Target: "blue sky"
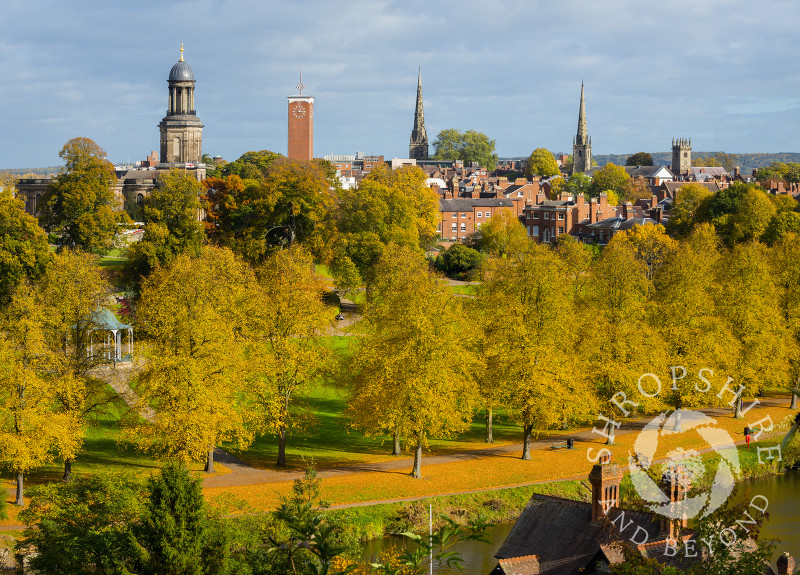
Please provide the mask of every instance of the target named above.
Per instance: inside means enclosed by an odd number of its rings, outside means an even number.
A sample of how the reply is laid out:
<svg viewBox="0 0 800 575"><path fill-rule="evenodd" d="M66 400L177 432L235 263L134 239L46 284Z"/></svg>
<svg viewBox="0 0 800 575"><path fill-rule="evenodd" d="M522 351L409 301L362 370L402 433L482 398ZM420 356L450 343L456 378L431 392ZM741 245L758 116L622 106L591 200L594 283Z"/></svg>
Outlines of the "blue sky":
<svg viewBox="0 0 800 575"><path fill-rule="evenodd" d="M105 148L113 162L140 160L158 147L158 124L167 109L167 73L178 59L181 42L196 77L196 109L205 126L203 151L232 160L248 150L268 149L286 154L286 96L294 94L301 64L306 93L315 96L315 155L363 153L405 158L412 126L418 65L422 67L426 125L431 142L442 128L477 129L495 139L500 156L523 156L538 146L569 153L576 128L581 78L585 81L589 130L595 154L668 151L672 137L692 137L694 150L735 152L800 152L800 75L798 71L800 4L794 1L686 0L659 1L625 0L366 1L302 0L292 2L204 0L190 2L70 0L4 0L0 52L0 169L58 165L57 153L69 138L86 135Z"/></svg>

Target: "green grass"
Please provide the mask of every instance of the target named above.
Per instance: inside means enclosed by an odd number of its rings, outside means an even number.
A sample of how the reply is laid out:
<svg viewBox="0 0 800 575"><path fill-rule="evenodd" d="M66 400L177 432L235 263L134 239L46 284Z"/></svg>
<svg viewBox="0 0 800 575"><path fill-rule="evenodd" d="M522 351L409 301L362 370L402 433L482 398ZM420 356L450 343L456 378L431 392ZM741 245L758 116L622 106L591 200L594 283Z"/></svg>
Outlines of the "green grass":
<svg viewBox="0 0 800 575"><path fill-rule="evenodd" d="M322 264L315 264L315 272L317 275L327 279L334 279L329 269L326 265Z"/></svg>
<svg viewBox="0 0 800 575"><path fill-rule="evenodd" d="M478 291L478 285L450 285L453 293L457 294L473 296L477 295Z"/></svg>

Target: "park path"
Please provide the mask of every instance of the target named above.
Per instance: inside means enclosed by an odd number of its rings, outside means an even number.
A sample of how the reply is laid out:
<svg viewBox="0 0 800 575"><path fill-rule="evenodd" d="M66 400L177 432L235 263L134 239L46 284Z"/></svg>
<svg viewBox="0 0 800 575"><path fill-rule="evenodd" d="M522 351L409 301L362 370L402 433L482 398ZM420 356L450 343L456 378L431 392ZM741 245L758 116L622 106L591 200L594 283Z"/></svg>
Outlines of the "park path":
<svg viewBox="0 0 800 575"><path fill-rule="evenodd" d="M204 479L204 487L229 487L284 482L302 478L305 472L301 470L258 469L249 466L241 460L219 449L215 456L216 460L231 469L229 474L215 476ZM425 456L422 461L424 466L502 456L510 453L522 451L522 442L464 450L438 455ZM369 463L361 463L318 469L317 474L322 478L337 477L361 473L381 472L396 470L410 470L413 465L413 457L399 457L388 461ZM574 432L551 436L533 441L531 445L531 450L546 450L556 443L562 443L567 439L572 439L577 443L585 443L597 444L602 441L597 434L592 433L591 428L585 428ZM616 432L617 437L641 431L652 419L652 415L636 420L624 422ZM771 407L783 406L788 408L789 400L784 398L760 398L761 405ZM708 408L699 410L711 417L731 416L731 408ZM465 491L459 493L468 493L510 487L503 487ZM363 502L344 506L369 505L376 502ZM584 474L576 477L561 478L565 480L584 478ZM520 484L520 486L549 482L542 481ZM396 500L409 501L424 497L413 497ZM745 443L742 438L736 445ZM394 502L394 499L380 502Z"/></svg>

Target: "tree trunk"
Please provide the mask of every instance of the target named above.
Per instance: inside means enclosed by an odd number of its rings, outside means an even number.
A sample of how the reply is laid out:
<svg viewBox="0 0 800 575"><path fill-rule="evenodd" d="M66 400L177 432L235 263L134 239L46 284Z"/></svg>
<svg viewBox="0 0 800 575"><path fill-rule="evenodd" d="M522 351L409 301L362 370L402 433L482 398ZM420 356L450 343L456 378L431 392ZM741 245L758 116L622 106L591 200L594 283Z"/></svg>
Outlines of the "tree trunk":
<svg viewBox="0 0 800 575"><path fill-rule="evenodd" d="M609 427L608 438L606 442L606 445L615 445L615 434L616 426L610 423Z"/></svg>
<svg viewBox="0 0 800 575"><path fill-rule="evenodd" d="M741 396L739 396L736 401L735 405L735 409L734 418L739 419L743 418L742 411L742 403L743 401Z"/></svg>
<svg viewBox="0 0 800 575"><path fill-rule="evenodd" d="M531 460L530 448L531 444L531 440L533 425L523 425L523 447L522 460Z"/></svg>
<svg viewBox="0 0 800 575"><path fill-rule="evenodd" d="M412 468L411 476L416 479L421 479L421 468L422 448L422 444L421 439L418 439L415 449L413 469Z"/></svg>
<svg viewBox="0 0 800 575"><path fill-rule="evenodd" d="M798 395L794 393L792 393L791 398L790 409L796 410L798 407ZM796 383L794 390L798 392L799 387Z"/></svg>
<svg viewBox="0 0 800 575"><path fill-rule="evenodd" d="M485 443L493 443L493 411L491 407L487 407L485 419L486 424Z"/></svg>
<svg viewBox="0 0 800 575"><path fill-rule="evenodd" d="M280 428L279 435L278 455L277 466L280 467L286 467L286 456L285 452L286 432L286 428L284 423Z"/></svg>
<svg viewBox="0 0 800 575"><path fill-rule="evenodd" d="M401 447L399 434L397 432L393 432L393 450L391 455L396 456L401 455Z"/></svg>
<svg viewBox="0 0 800 575"><path fill-rule="evenodd" d="M208 473L215 473L214 464L214 448L212 445L208 451L207 459L204 471Z"/></svg>
<svg viewBox="0 0 800 575"><path fill-rule="evenodd" d="M24 498L23 494L24 482L24 476L22 471L18 471L16 478L16 499L15 504L21 507L24 506Z"/></svg>
<svg viewBox="0 0 800 575"><path fill-rule="evenodd" d="M65 459L64 464L64 473L62 479L65 482L70 482L71 480L72 463L70 459Z"/></svg>

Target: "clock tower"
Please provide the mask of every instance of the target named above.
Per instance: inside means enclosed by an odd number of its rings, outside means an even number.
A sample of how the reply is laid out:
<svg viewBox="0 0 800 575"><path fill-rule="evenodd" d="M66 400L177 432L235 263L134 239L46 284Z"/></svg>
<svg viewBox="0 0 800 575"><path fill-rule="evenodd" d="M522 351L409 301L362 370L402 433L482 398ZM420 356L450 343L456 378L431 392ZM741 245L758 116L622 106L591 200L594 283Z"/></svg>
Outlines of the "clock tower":
<svg viewBox="0 0 800 575"><path fill-rule="evenodd" d="M301 161L310 161L313 157L313 113L314 97L303 95L302 92L305 87L302 82L302 73L301 71L300 83L296 86L300 94L288 97L288 158Z"/></svg>

